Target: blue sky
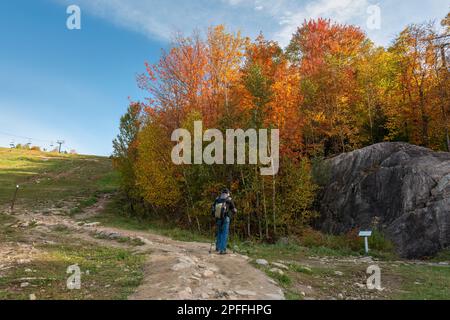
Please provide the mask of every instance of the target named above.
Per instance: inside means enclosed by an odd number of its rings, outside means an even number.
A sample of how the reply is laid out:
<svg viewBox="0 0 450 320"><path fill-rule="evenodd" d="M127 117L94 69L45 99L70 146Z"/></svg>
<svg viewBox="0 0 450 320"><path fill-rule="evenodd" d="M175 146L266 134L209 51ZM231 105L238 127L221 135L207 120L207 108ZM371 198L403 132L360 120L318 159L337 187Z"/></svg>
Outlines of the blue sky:
<svg viewBox="0 0 450 320"><path fill-rule="evenodd" d="M47 147L58 139L66 140L65 149L74 149L83 154L109 155L111 151L111 142L117 132L120 115L127 109L128 97L139 100L145 95L136 87L135 75L144 71L144 61L157 61L162 48L167 47L174 32L190 33L194 29L203 30L210 25L224 23L231 29L240 29L245 34L253 37L261 31L268 37L286 45L292 33L303 20L321 16L342 22L356 24L363 28L378 45L387 45L408 23L442 19L450 7L446 0L399 0L319 0L315 1L287 0L146 0L5 0L0 3L0 146L8 146L10 142L27 143L32 138L31 143ZM70 31L66 27L66 7L71 4L79 5L82 11L82 29ZM367 8L371 5L378 5L381 10L381 28L377 30L367 30Z"/></svg>

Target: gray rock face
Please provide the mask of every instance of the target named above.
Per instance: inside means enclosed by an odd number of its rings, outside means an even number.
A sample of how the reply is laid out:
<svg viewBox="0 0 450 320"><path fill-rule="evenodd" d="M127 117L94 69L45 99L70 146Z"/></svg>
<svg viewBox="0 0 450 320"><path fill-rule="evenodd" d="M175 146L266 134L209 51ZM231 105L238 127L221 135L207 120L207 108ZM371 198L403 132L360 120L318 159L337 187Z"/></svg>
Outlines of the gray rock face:
<svg viewBox="0 0 450 320"><path fill-rule="evenodd" d="M407 258L418 258L432 255L444 248L450 246L450 153L434 152L428 149L404 143L381 143L327 160L329 179L320 202L321 218L320 225L324 232L343 233L355 228L370 228L377 224L378 228L394 243L400 256Z"/></svg>

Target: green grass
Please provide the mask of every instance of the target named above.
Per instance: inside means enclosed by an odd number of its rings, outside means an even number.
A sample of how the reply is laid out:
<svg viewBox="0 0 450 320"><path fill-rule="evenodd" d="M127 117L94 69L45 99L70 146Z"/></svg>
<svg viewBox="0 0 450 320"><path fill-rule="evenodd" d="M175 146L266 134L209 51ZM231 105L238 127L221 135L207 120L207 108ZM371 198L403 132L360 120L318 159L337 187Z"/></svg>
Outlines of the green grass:
<svg viewBox="0 0 450 320"><path fill-rule="evenodd" d="M299 285L309 285L316 289L316 298L323 298L336 297L343 290L351 291L350 296L364 296L365 292L359 292L353 287L355 282L363 283L367 280L366 269L369 264L354 264L350 262L341 263L339 259L356 259L364 257L358 253L347 249L333 249L325 247L307 247L296 244L264 244L248 242L243 242L238 245L241 253L249 256L254 259L265 259L270 262L285 261L291 261L296 263L285 263L290 270L283 270L284 276L270 271L273 266L255 266L265 272L283 288L287 299L303 299ZM379 255L381 256L382 280L393 290L390 292L370 293L373 299L397 299L418 300L431 299L446 300L450 299L450 266L431 266L412 264L390 267L390 252L381 251ZM432 261L448 261L448 251L444 251ZM309 257L325 258L333 260L321 264ZM335 271L343 272L342 276L335 275ZM330 281L335 282L334 286L329 285ZM399 260L394 255L394 261ZM309 262L314 264L306 266ZM373 265L379 262L372 262Z"/></svg>
<svg viewBox="0 0 450 320"><path fill-rule="evenodd" d="M308 243L304 244L300 242L298 244L294 243L286 244L278 243L274 244L258 243L246 241L238 243L239 252L252 256L259 257L269 260L274 260L281 259L280 257L285 260L295 259L299 257L313 256L326 257L336 257L361 256L360 251L353 251L347 248L335 248L337 249L321 246L316 246Z"/></svg>
<svg viewBox="0 0 450 320"><path fill-rule="evenodd" d="M272 278L278 282L282 287L287 288L291 286L293 281L288 275L284 274L280 274L276 272L271 272L270 270L265 272Z"/></svg>
<svg viewBox="0 0 450 320"><path fill-rule="evenodd" d="M289 290L288 289L285 293L285 299L287 300L294 301L303 300L303 297L299 294L295 292L293 292Z"/></svg>
<svg viewBox="0 0 450 320"><path fill-rule="evenodd" d="M450 262L450 249L447 249L440 252L434 257L430 260L432 261L437 262Z"/></svg>
<svg viewBox="0 0 450 320"><path fill-rule="evenodd" d="M295 272L305 274L309 274L309 275L314 273L313 269L311 268L296 264L290 264L290 270L294 271Z"/></svg>
<svg viewBox="0 0 450 320"><path fill-rule="evenodd" d="M110 171L97 181L97 185L101 193L112 193L116 191L117 191L118 187L120 184L120 176L118 172L116 171Z"/></svg>
<svg viewBox="0 0 450 320"><path fill-rule="evenodd" d="M350 256L355 256L360 255L360 252L353 251L349 249L343 248L345 249L335 249L323 246L314 246L309 248L309 251L311 255L322 256L341 257Z"/></svg>
<svg viewBox="0 0 450 320"><path fill-rule="evenodd" d="M94 205L98 202L98 198L96 196L92 196L79 202L76 207L72 208L69 213L69 214L73 216L74 215L79 214L83 212L83 209L88 208Z"/></svg>
<svg viewBox="0 0 450 320"><path fill-rule="evenodd" d="M126 299L142 281L143 273L144 256L132 254L128 251L120 249L101 247L86 243L76 245L68 244L42 247L47 252L30 263L18 266L4 276L0 278L0 300L28 300L31 293L35 294L38 300L50 299L55 300L116 300ZM69 275L65 272L70 265L78 265L82 273L81 279L82 285L80 290L68 290L66 284ZM27 281L30 286L23 288L19 285Z"/></svg>
<svg viewBox="0 0 450 320"><path fill-rule="evenodd" d="M402 293L397 295L395 298L405 300L450 300L450 267L446 266L409 266L401 266L399 272L404 277L402 289Z"/></svg>
<svg viewBox="0 0 450 320"><path fill-rule="evenodd" d="M33 204L33 206L46 205L62 199L77 197L87 198L94 194L101 192L112 192L118 189L118 180L117 173L114 173L110 159L102 157L48 153L33 151L0 148L0 205L10 203L14 193L16 185L20 185L17 200L17 205Z"/></svg>

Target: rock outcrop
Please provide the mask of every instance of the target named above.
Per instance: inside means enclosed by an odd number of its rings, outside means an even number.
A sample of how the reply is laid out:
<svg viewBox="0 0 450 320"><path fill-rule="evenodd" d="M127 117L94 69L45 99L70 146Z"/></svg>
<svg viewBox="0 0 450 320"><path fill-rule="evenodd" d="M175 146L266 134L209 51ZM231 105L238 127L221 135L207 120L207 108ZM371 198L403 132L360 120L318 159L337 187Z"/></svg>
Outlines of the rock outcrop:
<svg viewBox="0 0 450 320"><path fill-rule="evenodd" d="M419 258L432 255L444 248L450 246L450 153L434 152L428 149L404 143L381 143L359 150L338 156L325 162L329 177L319 204L322 215L320 225L324 232L343 233L355 228L371 228L375 224L395 245L400 256L407 258Z"/></svg>

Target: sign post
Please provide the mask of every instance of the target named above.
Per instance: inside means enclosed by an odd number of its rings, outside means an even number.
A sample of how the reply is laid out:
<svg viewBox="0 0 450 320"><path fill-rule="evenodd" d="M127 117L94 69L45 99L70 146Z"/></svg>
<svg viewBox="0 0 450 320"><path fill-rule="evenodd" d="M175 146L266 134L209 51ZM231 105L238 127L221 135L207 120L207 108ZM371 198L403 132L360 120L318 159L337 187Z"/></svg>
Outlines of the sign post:
<svg viewBox="0 0 450 320"><path fill-rule="evenodd" d="M364 237L365 241L365 252L368 256L369 252L369 249L368 238L372 236L372 231L360 231L359 235L360 237Z"/></svg>
<svg viewBox="0 0 450 320"><path fill-rule="evenodd" d="M11 206L11 213L13 213L14 208L17 196L18 191L20 187L19 185L16 185L16 189L14 195Z"/></svg>

